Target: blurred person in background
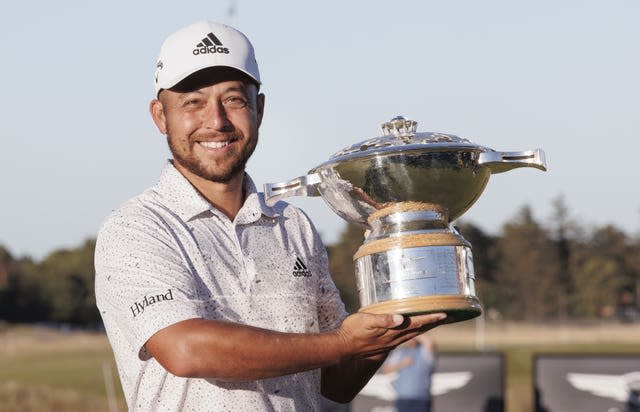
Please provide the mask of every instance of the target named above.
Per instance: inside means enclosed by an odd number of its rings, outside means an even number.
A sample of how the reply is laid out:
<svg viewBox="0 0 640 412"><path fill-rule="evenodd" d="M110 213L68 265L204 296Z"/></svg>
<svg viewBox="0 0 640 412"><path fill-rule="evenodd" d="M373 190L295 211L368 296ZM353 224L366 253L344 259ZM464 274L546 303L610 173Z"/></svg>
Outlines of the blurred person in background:
<svg viewBox="0 0 640 412"><path fill-rule="evenodd" d="M381 368L381 373L396 373L396 378L392 383L397 395L396 402L397 412L429 412L431 408L431 381L435 366L435 346L427 335L420 335L403 344L392 352Z"/></svg>

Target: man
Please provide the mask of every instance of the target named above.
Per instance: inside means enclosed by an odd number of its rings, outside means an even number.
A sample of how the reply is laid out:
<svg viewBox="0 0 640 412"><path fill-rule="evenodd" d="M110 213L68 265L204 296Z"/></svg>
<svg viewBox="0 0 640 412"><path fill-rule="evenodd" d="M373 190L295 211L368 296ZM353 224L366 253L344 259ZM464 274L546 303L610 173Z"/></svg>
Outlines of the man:
<svg viewBox="0 0 640 412"><path fill-rule="evenodd" d="M173 158L164 167L158 183L111 214L101 228L96 247L96 292L98 305L114 352L129 410L318 410L320 392L331 399L346 403L356 395L394 347L443 321L444 313L404 319L397 315L347 314L327 270L327 255L318 235L304 213L283 202L269 208L243 168L257 145L258 131L264 112L265 96L259 93L260 77L252 45L243 34L225 25L202 21L175 32L162 44L155 77L156 98L150 104L151 115L160 132L166 135Z"/></svg>
<svg viewBox="0 0 640 412"><path fill-rule="evenodd" d="M396 412L429 412L431 408L431 381L433 372L435 368L435 356L433 344L426 335L418 335L393 351L382 367L382 373L396 373L396 379L392 382L396 393Z"/></svg>

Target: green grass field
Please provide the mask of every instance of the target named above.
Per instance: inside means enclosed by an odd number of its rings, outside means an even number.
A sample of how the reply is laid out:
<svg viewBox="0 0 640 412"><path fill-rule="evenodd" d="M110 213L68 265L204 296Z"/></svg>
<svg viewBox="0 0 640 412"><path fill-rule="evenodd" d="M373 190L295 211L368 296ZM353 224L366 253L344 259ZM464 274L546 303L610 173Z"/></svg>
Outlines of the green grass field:
<svg viewBox="0 0 640 412"><path fill-rule="evenodd" d="M62 332L28 327L0 326L0 403L2 411L116 411L125 411L126 407L118 380L112 353L104 335L79 332ZM449 352L478 350L480 340L482 349L503 352L505 356L506 390L505 403L507 412L526 412L533 410L532 363L535 353L640 354L640 325L601 324L570 327L554 325L498 324L487 326L480 338L473 322L443 326L431 332L439 350ZM109 403L108 380L114 387L113 397ZM108 373L105 379L105 366Z"/></svg>
<svg viewBox="0 0 640 412"><path fill-rule="evenodd" d="M53 355L47 353L27 354L16 354L12 356L0 358L0 381L4 382L11 381L22 384L37 385L45 385L55 389L64 389L71 388L79 392L102 397L106 397L102 365L105 362L112 366L111 353L103 350L83 350L66 353L57 353Z"/></svg>
<svg viewBox="0 0 640 412"><path fill-rule="evenodd" d="M125 411L126 407L118 379L112 353L104 336L100 334L72 333L64 333L25 327L6 327L0 330L0 403L2 411L111 411L116 410ZM110 400L106 389L111 388L112 393Z"/></svg>

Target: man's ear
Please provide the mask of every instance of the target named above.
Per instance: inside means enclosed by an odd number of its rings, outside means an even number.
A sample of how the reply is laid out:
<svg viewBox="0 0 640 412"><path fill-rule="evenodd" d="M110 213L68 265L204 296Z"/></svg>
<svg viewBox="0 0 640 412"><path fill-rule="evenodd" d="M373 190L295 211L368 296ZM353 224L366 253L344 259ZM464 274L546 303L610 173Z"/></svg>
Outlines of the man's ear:
<svg viewBox="0 0 640 412"><path fill-rule="evenodd" d="M258 128L261 124L264 112L265 100L265 95L261 93L257 95L257 110Z"/></svg>
<svg viewBox="0 0 640 412"><path fill-rule="evenodd" d="M162 134L167 134L166 119L163 108L162 102L158 99L153 99L150 103L149 107L152 118L157 127Z"/></svg>

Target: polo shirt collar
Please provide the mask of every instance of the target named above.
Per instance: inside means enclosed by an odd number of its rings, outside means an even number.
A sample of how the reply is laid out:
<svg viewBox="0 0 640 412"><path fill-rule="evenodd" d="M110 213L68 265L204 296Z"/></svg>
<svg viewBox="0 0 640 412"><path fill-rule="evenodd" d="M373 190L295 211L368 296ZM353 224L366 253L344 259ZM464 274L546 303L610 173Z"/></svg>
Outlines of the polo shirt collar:
<svg viewBox="0 0 640 412"><path fill-rule="evenodd" d="M163 198L163 202L184 221L188 221L205 212L210 211L217 214L221 213L193 187L191 183L176 169L171 160L167 160L156 186L158 192ZM236 217L236 223L249 223L257 221L264 215L272 218L281 215L280 211L266 205L263 193L259 193L251 177L245 173L244 186L246 197L244 204Z"/></svg>
<svg viewBox="0 0 640 412"><path fill-rule="evenodd" d="M241 209L236 217L236 223L241 224L254 222L260 219L260 217L265 216L273 218L281 214L274 208L267 206L264 199L264 194L257 191L255 184L251 177L245 172L244 187L246 195L245 201Z"/></svg>

